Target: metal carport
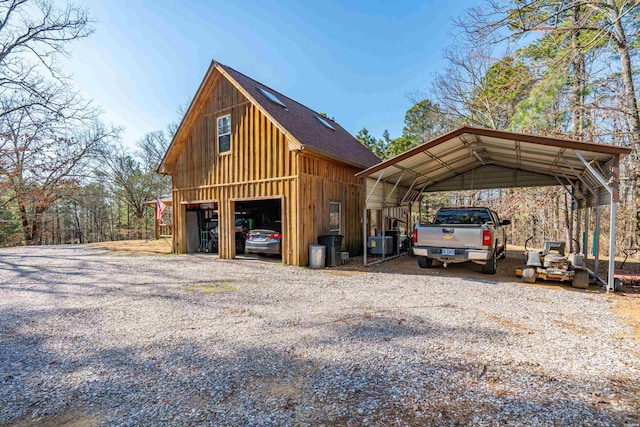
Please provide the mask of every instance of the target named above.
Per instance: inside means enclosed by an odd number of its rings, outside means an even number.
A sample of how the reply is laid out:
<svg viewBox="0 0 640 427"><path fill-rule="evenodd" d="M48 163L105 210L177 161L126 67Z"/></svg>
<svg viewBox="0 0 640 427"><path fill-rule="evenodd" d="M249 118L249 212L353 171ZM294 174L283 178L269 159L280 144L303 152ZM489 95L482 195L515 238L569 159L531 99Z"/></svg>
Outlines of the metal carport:
<svg viewBox="0 0 640 427"><path fill-rule="evenodd" d="M614 277L615 231L620 159L632 152L630 148L604 144L599 144L472 127L463 127L425 143L356 174L366 180L366 202L363 225L365 266L367 262L367 209L384 211L389 208L410 207L428 192L454 191L561 185L570 188L572 196L578 203L578 208L596 207L596 222L599 229L599 206L609 204L611 208L609 258L607 289L613 290Z"/></svg>

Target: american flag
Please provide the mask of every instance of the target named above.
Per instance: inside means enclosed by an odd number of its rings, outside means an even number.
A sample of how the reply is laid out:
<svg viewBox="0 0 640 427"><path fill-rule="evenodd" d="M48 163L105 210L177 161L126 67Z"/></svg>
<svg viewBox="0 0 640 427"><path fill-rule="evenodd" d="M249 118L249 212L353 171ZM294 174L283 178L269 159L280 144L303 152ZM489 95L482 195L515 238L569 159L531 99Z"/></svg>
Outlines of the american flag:
<svg viewBox="0 0 640 427"><path fill-rule="evenodd" d="M166 206L159 197L158 199L157 197L156 204L156 219L159 220L163 220L163 212L166 208Z"/></svg>

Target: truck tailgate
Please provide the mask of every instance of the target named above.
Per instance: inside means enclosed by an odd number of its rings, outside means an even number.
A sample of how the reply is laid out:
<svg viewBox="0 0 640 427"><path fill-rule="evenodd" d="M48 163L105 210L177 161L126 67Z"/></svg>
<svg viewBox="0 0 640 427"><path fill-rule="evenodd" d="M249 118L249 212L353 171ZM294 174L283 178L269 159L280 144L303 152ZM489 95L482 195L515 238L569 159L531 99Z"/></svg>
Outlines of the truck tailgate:
<svg viewBox="0 0 640 427"><path fill-rule="evenodd" d="M440 225L430 224L421 226L422 233L418 233L418 239L417 246L423 246L449 248L457 248L482 249L482 225Z"/></svg>

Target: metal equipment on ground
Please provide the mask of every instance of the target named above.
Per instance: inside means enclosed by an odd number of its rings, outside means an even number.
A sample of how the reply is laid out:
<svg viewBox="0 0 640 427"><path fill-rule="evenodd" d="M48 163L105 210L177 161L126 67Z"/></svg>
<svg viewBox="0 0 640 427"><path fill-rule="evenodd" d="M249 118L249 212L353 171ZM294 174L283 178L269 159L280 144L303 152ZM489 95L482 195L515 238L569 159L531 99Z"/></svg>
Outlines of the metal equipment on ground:
<svg viewBox="0 0 640 427"><path fill-rule="evenodd" d="M574 288L587 289L589 284L589 271L586 269L584 257L580 254L572 251L568 255L565 255L565 242L544 240L542 251L528 248L534 237L530 237L525 244L525 254L526 258L524 266L520 269L516 269L516 275L522 277L522 281L526 283L534 283L538 279L553 281L570 282Z"/></svg>

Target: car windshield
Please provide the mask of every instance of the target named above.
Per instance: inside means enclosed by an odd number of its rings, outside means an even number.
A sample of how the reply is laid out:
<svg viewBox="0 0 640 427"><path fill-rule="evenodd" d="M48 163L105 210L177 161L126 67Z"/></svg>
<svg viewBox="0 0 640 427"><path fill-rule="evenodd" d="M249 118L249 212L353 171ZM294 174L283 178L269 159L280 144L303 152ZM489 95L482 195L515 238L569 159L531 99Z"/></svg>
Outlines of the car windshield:
<svg viewBox="0 0 640 427"><path fill-rule="evenodd" d="M443 209L438 212L433 222L435 224L449 224L453 225L468 224L475 224L477 225L492 221L491 217L486 209Z"/></svg>
<svg viewBox="0 0 640 427"><path fill-rule="evenodd" d="M259 227L256 227L256 229L267 230L271 230L279 232L281 232L281 223L268 223L270 224L265 224Z"/></svg>

